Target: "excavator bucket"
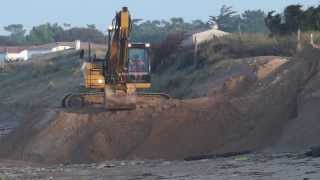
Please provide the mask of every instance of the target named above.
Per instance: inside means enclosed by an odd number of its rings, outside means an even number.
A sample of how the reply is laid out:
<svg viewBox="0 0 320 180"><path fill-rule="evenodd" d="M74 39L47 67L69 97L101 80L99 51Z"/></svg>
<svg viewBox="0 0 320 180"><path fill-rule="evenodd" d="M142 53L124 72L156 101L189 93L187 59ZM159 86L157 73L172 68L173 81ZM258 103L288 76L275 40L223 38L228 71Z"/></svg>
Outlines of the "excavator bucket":
<svg viewBox="0 0 320 180"><path fill-rule="evenodd" d="M105 90L105 99L104 103L106 111L107 110L113 111L122 110L132 110L136 109L136 94L134 93L126 93L122 91L119 91L115 92L111 89L106 87Z"/></svg>

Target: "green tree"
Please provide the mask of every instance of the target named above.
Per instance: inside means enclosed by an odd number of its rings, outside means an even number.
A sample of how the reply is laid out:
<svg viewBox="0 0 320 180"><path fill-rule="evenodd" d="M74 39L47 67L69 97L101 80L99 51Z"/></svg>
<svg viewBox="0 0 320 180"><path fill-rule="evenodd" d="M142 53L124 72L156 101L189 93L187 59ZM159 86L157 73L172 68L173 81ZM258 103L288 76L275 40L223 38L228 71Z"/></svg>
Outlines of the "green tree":
<svg viewBox="0 0 320 180"><path fill-rule="evenodd" d="M195 19L197 20L193 20L192 23L192 25L196 27L208 27L208 24L207 24L201 20Z"/></svg>
<svg viewBox="0 0 320 180"><path fill-rule="evenodd" d="M287 34L296 33L299 28L303 31L319 31L320 29L320 6L316 7L309 7L308 9L304 10L301 5L291 5L287 7L286 7L283 13L281 15L280 13L276 14L275 13L274 11L269 12L268 15L265 20L266 24L273 35L274 34Z"/></svg>
<svg viewBox="0 0 320 180"><path fill-rule="evenodd" d="M274 35L284 34L286 33L286 29L285 24L282 23L282 18L281 14L275 14L275 11L270 11L265 19L266 26L267 26L273 36Z"/></svg>
<svg viewBox="0 0 320 180"><path fill-rule="evenodd" d="M146 21L142 22L142 20L138 20L140 21L134 21L133 24L133 30L131 36L131 40L137 42L149 42L153 43L158 42L162 40L166 37L167 31L166 27L161 26L162 22L158 21Z"/></svg>
<svg viewBox="0 0 320 180"><path fill-rule="evenodd" d="M10 24L12 25L5 26L4 29L5 30L9 32L10 32L10 36L11 40L16 42L19 43L19 44L24 42L25 40L25 35L26 31L23 26L22 24Z"/></svg>
<svg viewBox="0 0 320 180"><path fill-rule="evenodd" d="M179 34L186 34L180 32L188 32L192 33L196 31L200 31L205 30L210 28L209 24L202 22L204 21L198 20L192 21L192 23L186 22L185 22L183 18L175 17L170 19L170 21L162 20L144 21L141 19L135 19L131 22L133 22L133 29L131 37L132 42L133 41L140 42L144 42L159 43L164 40L165 40L168 35L170 34L174 34L179 31Z"/></svg>
<svg viewBox="0 0 320 180"><path fill-rule="evenodd" d="M54 42L56 41L55 39L56 35L64 31L63 28L56 23L54 24L53 24L48 23L33 27L27 37L28 42L32 44L41 44Z"/></svg>
<svg viewBox="0 0 320 180"><path fill-rule="evenodd" d="M306 10L303 12L302 17L301 28L305 31L320 30L320 6L316 7L310 7Z"/></svg>
<svg viewBox="0 0 320 180"><path fill-rule="evenodd" d="M300 5L291 5L287 7L286 7L284 11L284 16L286 31L286 33L293 33L297 32L297 30L302 28L302 22L304 21L303 16L304 11L303 13L302 6Z"/></svg>
<svg viewBox="0 0 320 180"><path fill-rule="evenodd" d="M266 17L265 13L261 10L246 10L242 15L241 23L242 29L244 32L255 33L265 33L269 32L267 27L265 23L265 19Z"/></svg>
<svg viewBox="0 0 320 180"><path fill-rule="evenodd" d="M171 22L171 26L174 27L182 27L184 24L184 19L180 17L174 17L170 19Z"/></svg>
<svg viewBox="0 0 320 180"><path fill-rule="evenodd" d="M63 23L63 27L66 29L70 29L71 28L71 24L69 23Z"/></svg>
<svg viewBox="0 0 320 180"><path fill-rule="evenodd" d="M72 42L70 41L80 40L86 42L103 43L105 43L105 37L103 33L97 29L87 28L71 28L71 29L59 32L54 37L55 41L67 41Z"/></svg>
<svg viewBox="0 0 320 180"><path fill-rule="evenodd" d="M94 24L87 24L87 28L94 29L96 29L96 25Z"/></svg>
<svg viewBox="0 0 320 180"><path fill-rule="evenodd" d="M19 45L16 41L12 41L10 37L6 36L0 36L0 46L10 46Z"/></svg>
<svg viewBox="0 0 320 180"><path fill-rule="evenodd" d="M232 10L232 6L229 6L223 5L220 10L220 14L217 16L210 16L209 23L212 24L217 24L221 30L228 32L236 32L239 30L239 26L241 21L241 19L239 15L238 16L236 11Z"/></svg>

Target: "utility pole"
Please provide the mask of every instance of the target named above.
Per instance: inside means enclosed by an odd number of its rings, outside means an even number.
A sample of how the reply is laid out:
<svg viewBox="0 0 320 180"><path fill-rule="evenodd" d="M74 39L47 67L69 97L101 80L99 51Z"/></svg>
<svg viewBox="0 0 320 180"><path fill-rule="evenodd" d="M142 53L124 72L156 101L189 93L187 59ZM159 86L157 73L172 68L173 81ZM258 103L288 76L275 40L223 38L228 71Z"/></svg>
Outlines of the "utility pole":
<svg viewBox="0 0 320 180"><path fill-rule="evenodd" d="M301 52L302 51L301 36L301 30L299 27L297 34L297 52Z"/></svg>
<svg viewBox="0 0 320 180"><path fill-rule="evenodd" d="M314 45L314 37L312 32L310 35L310 43L313 47Z"/></svg>
<svg viewBox="0 0 320 180"><path fill-rule="evenodd" d="M242 30L240 22L238 26L238 27L240 38L242 38Z"/></svg>
<svg viewBox="0 0 320 180"><path fill-rule="evenodd" d="M197 38L195 35L193 39L194 49L194 65L197 65L198 61L197 63L198 49L198 45Z"/></svg>
<svg viewBox="0 0 320 180"><path fill-rule="evenodd" d="M316 44L315 45L314 39L314 35L312 32L310 35L310 44L313 48L320 49L320 45Z"/></svg>
<svg viewBox="0 0 320 180"><path fill-rule="evenodd" d="M0 61L0 71L3 71L4 69L4 63L1 59Z"/></svg>

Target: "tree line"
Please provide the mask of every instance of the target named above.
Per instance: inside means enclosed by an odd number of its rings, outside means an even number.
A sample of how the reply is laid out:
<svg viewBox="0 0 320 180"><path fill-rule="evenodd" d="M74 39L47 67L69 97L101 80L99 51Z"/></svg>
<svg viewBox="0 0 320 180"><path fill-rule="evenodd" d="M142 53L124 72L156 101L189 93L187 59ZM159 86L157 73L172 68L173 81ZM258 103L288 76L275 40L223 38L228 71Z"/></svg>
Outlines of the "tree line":
<svg viewBox="0 0 320 180"><path fill-rule="evenodd" d="M220 30L233 33L237 32L242 33L267 33L269 32L264 20L265 20L266 16L265 12L261 10L247 10L240 14L232 9L232 7L230 6L223 5L218 16L210 16L209 23L213 25L216 25Z"/></svg>
<svg viewBox="0 0 320 180"><path fill-rule="evenodd" d="M69 26L63 25L47 23L42 25L34 26L27 35L27 32L22 24L12 24L3 28L11 34L8 36L0 36L0 45L10 45L14 44L19 45L38 44L42 44L63 41L73 41L78 40L103 44L106 40L105 34L101 31L93 24L87 25L87 27L72 27L68 24ZM191 32L199 30L206 30L210 28L210 24L200 21L202 20L197 20L190 22L185 22L183 18L172 18L168 21L164 20L160 21L156 20L152 21L149 20L145 21L141 19L133 19L133 30L131 36L131 41L142 42L149 42L154 43L159 42L165 39L168 34L175 32Z"/></svg>
<svg viewBox="0 0 320 180"><path fill-rule="evenodd" d="M87 27L75 27L71 28L71 25L65 24L62 26L56 23L52 24L51 23L48 23L36 26L34 26L27 35L23 24L12 24L3 28L11 34L8 36L0 36L0 45L33 45L65 41L72 41L79 40L89 42L104 43L105 39L104 34L100 31L93 25L87 25Z"/></svg>
<svg viewBox="0 0 320 180"><path fill-rule="evenodd" d="M241 13L236 12L231 6L225 5L221 7L219 14L208 18L208 21L196 20L188 22L181 18L174 17L169 20L153 20L133 19L133 30L131 38L132 41L157 43L166 39L170 34L179 32L182 34L191 34L195 32L207 30L214 26L223 31L234 33L269 33L272 35L281 35L293 33L300 29L303 31L316 31L320 30L320 6L316 7L310 7L304 10L301 5L290 5L281 13L277 13L273 11L266 13L261 10L248 10ZM105 43L106 39L104 33L97 29L94 24L89 24L85 27L72 27L71 24L65 23L61 25L57 23L47 23L33 27L28 33L22 24L12 24L3 28L11 34L8 36L0 36L0 45L27 45L42 44L63 41L73 41L78 40L99 43Z"/></svg>
<svg viewBox="0 0 320 180"><path fill-rule="evenodd" d="M283 13L275 13L275 11L272 11L268 13L266 18L265 21L267 26L273 35L282 35L296 33L299 29L302 31L319 31L320 29L320 5L316 7L310 7L304 10L302 5L291 5L286 7Z"/></svg>
<svg viewBox="0 0 320 180"><path fill-rule="evenodd" d="M204 31L209 29L218 24L221 30L229 32L235 32L239 31L239 25L242 32L251 32L264 33L268 31L264 23L265 14L262 10L247 11L240 15L231 9L233 8L228 6L223 6L221 9L220 14L216 16L210 16L209 21L195 20L188 22L183 19L184 18L176 17L166 20L153 20L133 19L133 30L131 38L132 41L157 43L163 41L170 34L179 32L185 34L191 34L195 32ZM57 23L47 23L32 27L28 34L27 32L22 24L12 24L3 28L11 34L8 36L0 36L0 45L27 45L42 44L63 41L72 41L76 40L89 41L97 43L105 43L105 35L99 30L98 30L94 24L89 24L85 27L72 27L71 24L65 23L61 25Z"/></svg>

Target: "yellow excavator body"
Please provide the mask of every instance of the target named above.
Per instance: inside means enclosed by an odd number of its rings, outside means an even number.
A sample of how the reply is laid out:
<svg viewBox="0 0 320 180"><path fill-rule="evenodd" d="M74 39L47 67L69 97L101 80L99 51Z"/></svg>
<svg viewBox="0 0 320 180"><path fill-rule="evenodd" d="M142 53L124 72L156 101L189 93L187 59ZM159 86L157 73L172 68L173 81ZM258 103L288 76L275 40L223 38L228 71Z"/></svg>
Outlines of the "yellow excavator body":
<svg viewBox="0 0 320 180"><path fill-rule="evenodd" d="M105 78L103 74L103 69L101 65L94 63L90 63L86 62L84 66L83 72L84 82L85 87L89 89L104 89L106 85L105 82ZM126 85L128 89L132 89L141 90L150 89L151 87L151 83L140 83L134 82L136 83L127 83Z"/></svg>
<svg viewBox="0 0 320 180"><path fill-rule="evenodd" d="M90 63L86 62L84 65L83 73L84 77L84 84L86 88L91 89L103 89L105 86L105 78L103 74L103 69L101 65L94 63Z"/></svg>
<svg viewBox="0 0 320 180"><path fill-rule="evenodd" d="M97 90L92 93L68 94L63 100L63 107L86 107L88 106L101 107L108 110L130 110L134 109L138 106L144 107L146 103L152 104L159 99L170 99L168 95L160 93L147 93L143 91L151 88L151 75L150 52L150 43L133 43L129 42L130 34L132 26L131 21L131 17L128 8L124 7L121 11L117 12L112 24L109 29L108 50L105 59L98 59L95 55L91 58L91 49L89 46L89 57L85 61L83 65L84 84L85 88Z"/></svg>

